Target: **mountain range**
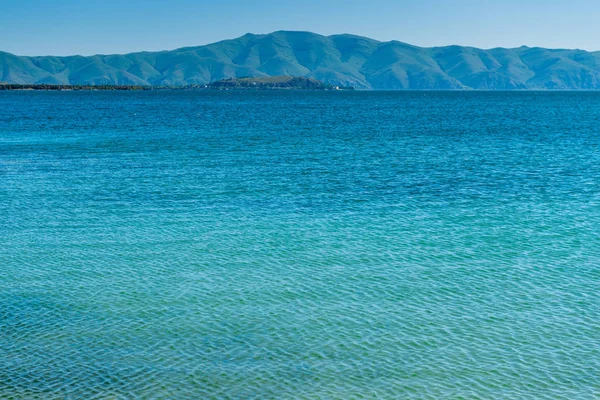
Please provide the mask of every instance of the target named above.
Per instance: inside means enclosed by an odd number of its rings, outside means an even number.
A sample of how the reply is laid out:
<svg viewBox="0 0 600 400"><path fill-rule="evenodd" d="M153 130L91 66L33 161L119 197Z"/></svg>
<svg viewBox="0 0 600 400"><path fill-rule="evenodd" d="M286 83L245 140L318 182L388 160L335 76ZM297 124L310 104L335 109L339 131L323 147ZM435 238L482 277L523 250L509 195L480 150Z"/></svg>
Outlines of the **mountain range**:
<svg viewBox="0 0 600 400"><path fill-rule="evenodd" d="M66 56L19 56L0 51L0 82L19 84L124 85L176 86L209 83L228 78L272 76L296 76L316 79L329 84L366 89L400 90L405 89L503 89L600 89L600 52L532 47L482 49L458 46L424 48L396 41L384 42L348 34L325 36L308 32L280 31L268 34L247 34L238 38L201 46L156 52L139 52L122 55Z"/></svg>

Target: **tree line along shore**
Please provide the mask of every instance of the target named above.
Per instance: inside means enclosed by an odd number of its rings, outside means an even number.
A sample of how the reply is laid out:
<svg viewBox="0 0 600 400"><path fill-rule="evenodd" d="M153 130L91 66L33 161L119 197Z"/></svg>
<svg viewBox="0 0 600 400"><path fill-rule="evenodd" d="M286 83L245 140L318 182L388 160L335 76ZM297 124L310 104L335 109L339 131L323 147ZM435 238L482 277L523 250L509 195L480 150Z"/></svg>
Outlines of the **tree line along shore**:
<svg viewBox="0 0 600 400"><path fill-rule="evenodd" d="M207 84L198 84L179 86L151 86L129 85L64 85L42 84L16 84L0 83L0 90L26 90L49 91L136 91L163 90L272 90L276 89L285 90L353 90L353 87L342 87L322 82L311 78L284 76L278 76L274 77L240 78L230 78Z"/></svg>
<svg viewBox="0 0 600 400"><path fill-rule="evenodd" d="M92 90L116 91L119 90L149 90L153 89L152 87L140 86L118 85L61 85L39 84L0 84L0 90L27 90L50 91L69 91Z"/></svg>

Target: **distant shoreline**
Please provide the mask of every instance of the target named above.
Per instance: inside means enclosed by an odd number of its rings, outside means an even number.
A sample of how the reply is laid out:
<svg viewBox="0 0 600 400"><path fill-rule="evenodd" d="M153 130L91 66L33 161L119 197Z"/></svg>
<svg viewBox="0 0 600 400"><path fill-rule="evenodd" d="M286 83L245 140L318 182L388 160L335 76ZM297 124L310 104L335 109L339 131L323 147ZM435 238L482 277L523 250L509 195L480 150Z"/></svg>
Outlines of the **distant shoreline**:
<svg viewBox="0 0 600 400"><path fill-rule="evenodd" d="M334 90L354 90L354 87L342 87L335 85L329 84L313 79L301 77L285 76L278 76L274 77L259 77L237 78L225 79L207 84L197 84L178 86L153 86L131 85L63 85L41 84L12 84L0 83L0 91L4 90L13 91L17 90L24 91L142 91L165 90L282 90L317 90L321 91Z"/></svg>
<svg viewBox="0 0 600 400"><path fill-rule="evenodd" d="M196 85L176 86L138 86L116 85L44 85L22 84L0 84L0 91L62 91L66 92L73 91L347 91L370 92L465 92L545 92L557 92L561 93L576 92L600 92L600 89L358 89L343 87L328 86L324 88L288 87L253 87L231 86Z"/></svg>
<svg viewBox="0 0 600 400"><path fill-rule="evenodd" d="M354 90L352 89L322 89L300 88L260 88L228 87L216 88L210 87L207 85L175 86L86 86L76 85L72 86L62 85L11 85L0 85L0 91L315 91Z"/></svg>

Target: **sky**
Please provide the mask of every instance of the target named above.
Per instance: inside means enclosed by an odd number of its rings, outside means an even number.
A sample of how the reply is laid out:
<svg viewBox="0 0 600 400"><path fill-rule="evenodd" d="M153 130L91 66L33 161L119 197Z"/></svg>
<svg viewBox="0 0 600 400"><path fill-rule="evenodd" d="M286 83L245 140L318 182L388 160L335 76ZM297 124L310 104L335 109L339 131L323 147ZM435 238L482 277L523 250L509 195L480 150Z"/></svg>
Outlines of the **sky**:
<svg viewBox="0 0 600 400"><path fill-rule="evenodd" d="M298 30L326 34L351 33L383 41L397 40L420 46L465 45L483 48L533 46L556 48L576 48L595 51L600 50L600 0L389 0L104 0L0 0L0 50L20 55L85 55L167 50L188 46L202 45L251 33L268 33L279 30Z"/></svg>

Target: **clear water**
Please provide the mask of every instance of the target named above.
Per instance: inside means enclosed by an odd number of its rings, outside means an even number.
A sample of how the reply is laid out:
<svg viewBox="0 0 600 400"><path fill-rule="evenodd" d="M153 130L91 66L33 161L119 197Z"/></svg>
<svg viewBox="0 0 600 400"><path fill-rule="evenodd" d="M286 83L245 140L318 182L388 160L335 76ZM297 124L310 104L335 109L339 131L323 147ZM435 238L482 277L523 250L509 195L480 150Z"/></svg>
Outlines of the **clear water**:
<svg viewBox="0 0 600 400"><path fill-rule="evenodd" d="M0 398L80 399L85 398L311 399L398 398L432 399L449 398L591 399L600 397L600 93L362 92L238 92L216 93L0 92Z"/></svg>

